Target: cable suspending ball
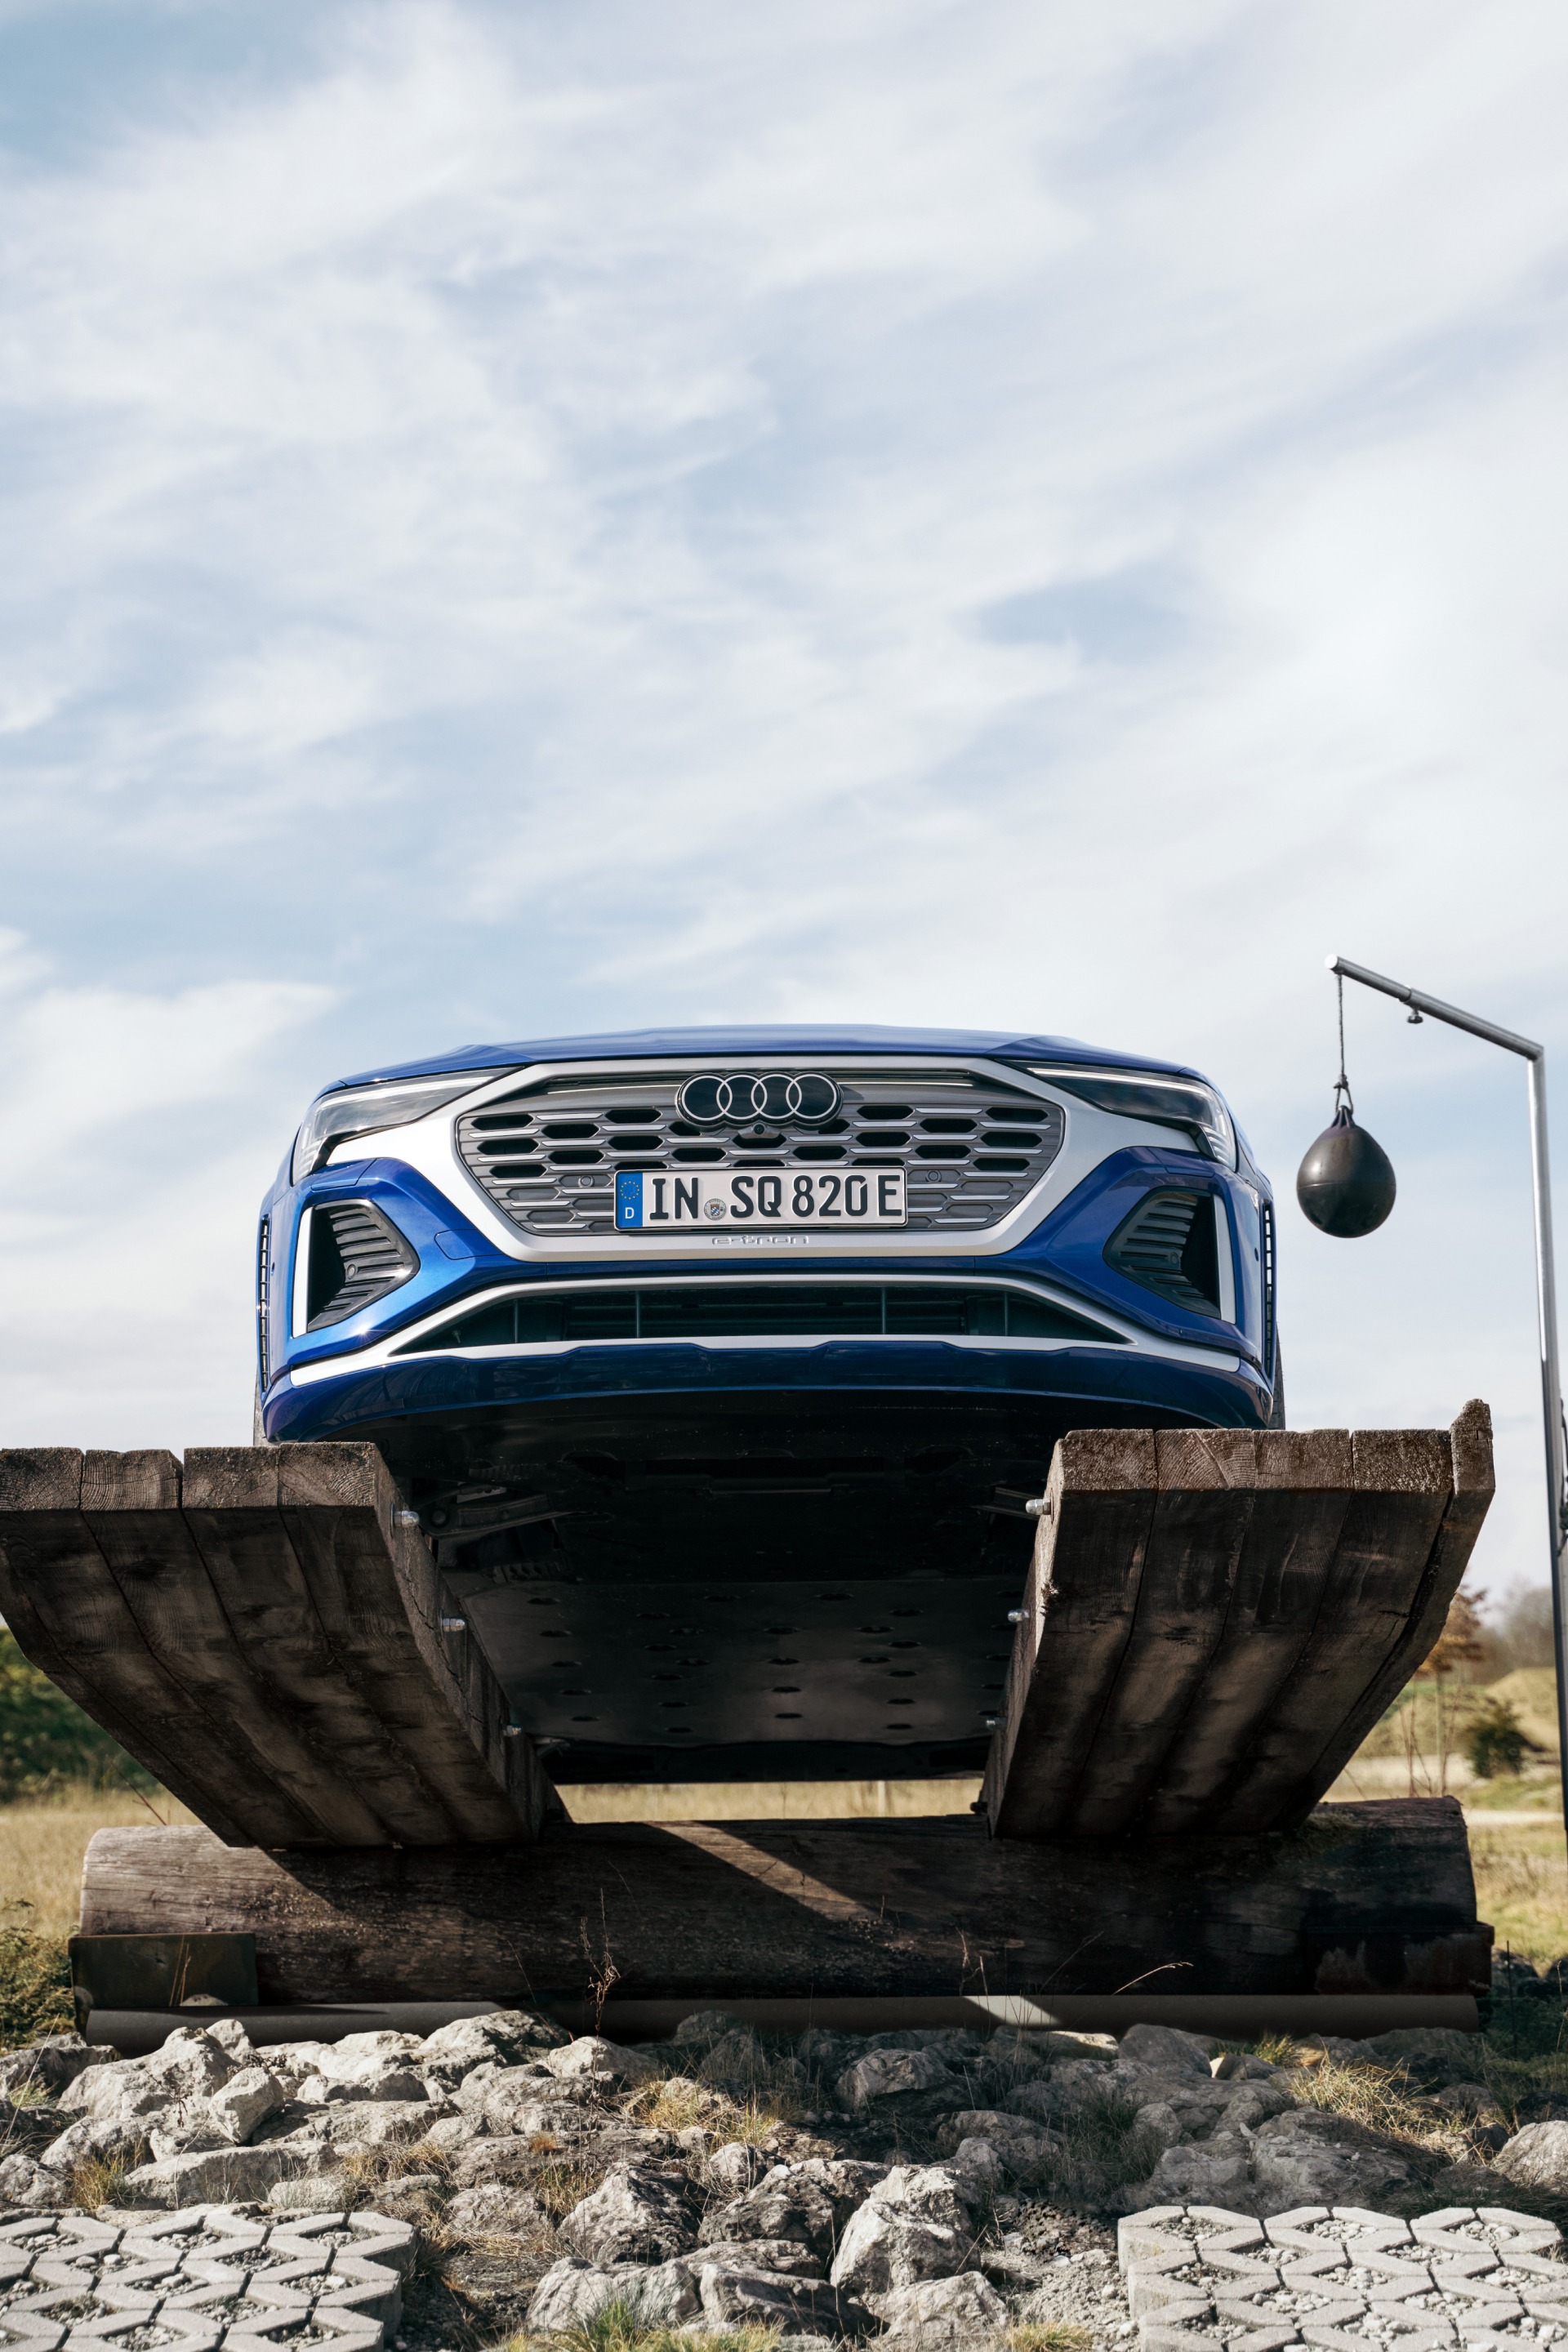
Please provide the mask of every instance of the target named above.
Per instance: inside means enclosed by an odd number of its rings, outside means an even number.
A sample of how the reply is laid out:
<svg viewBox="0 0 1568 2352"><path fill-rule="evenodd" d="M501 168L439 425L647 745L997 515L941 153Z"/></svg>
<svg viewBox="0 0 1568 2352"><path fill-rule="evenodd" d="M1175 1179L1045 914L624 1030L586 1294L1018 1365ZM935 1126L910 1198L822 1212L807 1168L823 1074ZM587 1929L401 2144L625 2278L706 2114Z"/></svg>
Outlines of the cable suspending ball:
<svg viewBox="0 0 1568 2352"><path fill-rule="evenodd" d="M1333 1089L1337 1107L1331 1123L1309 1148L1297 1174L1297 1197L1303 1213L1315 1226L1336 1238L1357 1238L1372 1233L1384 1223L1395 1203L1396 1181L1392 1164L1373 1138L1356 1124L1349 1083L1344 1066L1343 975L1336 975L1339 984L1340 1072Z"/></svg>

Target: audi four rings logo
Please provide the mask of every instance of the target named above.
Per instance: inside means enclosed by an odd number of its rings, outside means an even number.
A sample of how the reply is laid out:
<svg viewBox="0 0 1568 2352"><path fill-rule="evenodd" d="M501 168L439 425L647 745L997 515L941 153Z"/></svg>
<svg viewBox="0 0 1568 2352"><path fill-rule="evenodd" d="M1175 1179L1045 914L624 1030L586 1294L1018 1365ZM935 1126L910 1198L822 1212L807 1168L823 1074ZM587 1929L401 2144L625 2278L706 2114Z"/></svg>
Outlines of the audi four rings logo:
<svg viewBox="0 0 1568 2352"><path fill-rule="evenodd" d="M832 1118L840 1106L841 1091L832 1079L820 1074L775 1073L759 1076L704 1074L689 1078L679 1089L676 1104L682 1117L698 1126L708 1127L724 1123L742 1124L753 1120L777 1126L790 1120L816 1127Z"/></svg>

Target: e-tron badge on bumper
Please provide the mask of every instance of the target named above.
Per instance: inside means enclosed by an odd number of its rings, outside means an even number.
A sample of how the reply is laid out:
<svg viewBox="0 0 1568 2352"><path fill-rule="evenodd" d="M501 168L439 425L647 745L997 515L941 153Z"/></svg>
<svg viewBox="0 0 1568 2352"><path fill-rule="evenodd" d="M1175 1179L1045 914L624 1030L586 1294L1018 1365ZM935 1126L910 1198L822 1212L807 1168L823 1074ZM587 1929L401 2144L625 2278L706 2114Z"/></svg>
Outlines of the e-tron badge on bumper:
<svg viewBox="0 0 1568 2352"><path fill-rule="evenodd" d="M687 1175L620 1171L616 1178L616 1228L641 1233L810 1226L830 1232L855 1228L903 1226L907 1221L904 1171L877 1167L860 1171L729 1171Z"/></svg>

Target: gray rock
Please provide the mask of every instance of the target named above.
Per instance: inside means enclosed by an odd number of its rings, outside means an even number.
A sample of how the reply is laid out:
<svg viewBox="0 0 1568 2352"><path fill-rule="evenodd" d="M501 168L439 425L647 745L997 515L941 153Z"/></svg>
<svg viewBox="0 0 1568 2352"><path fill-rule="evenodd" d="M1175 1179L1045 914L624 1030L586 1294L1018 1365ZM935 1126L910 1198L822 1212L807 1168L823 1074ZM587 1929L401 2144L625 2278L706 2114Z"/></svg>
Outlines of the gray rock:
<svg viewBox="0 0 1568 2352"><path fill-rule="evenodd" d="M1199 2204L1236 2209L1246 2201L1250 2174L1246 2142L1203 2147L1177 2146L1167 2147L1160 2157L1147 2183L1123 2200L1130 2209L1166 2204ZM1284 2202L1268 2210L1286 2210Z"/></svg>
<svg viewBox="0 0 1568 2352"><path fill-rule="evenodd" d="M611 2304L625 2304L635 2325L648 2328L683 2326L701 2316L700 2291L684 2262L669 2261L649 2267L630 2263L603 2266L569 2257L555 2263L540 2281L529 2305L527 2323L530 2333L548 2334L589 2326Z"/></svg>
<svg viewBox="0 0 1568 2352"><path fill-rule="evenodd" d="M969 2199L960 2202L956 2189L950 2207L963 2214L958 2223L936 2218L943 2204L940 2196L884 2203L879 2191L850 2217L832 2263L832 2284L845 2286L861 2300L890 2293L897 2286L912 2286L922 2279L947 2279L970 2262L974 2241L969 2226ZM953 2184L964 2178L942 2166Z"/></svg>
<svg viewBox="0 0 1568 2352"><path fill-rule="evenodd" d="M1210 2058L1216 2046L1213 2037L1192 2034L1170 2027L1141 2022L1130 2028L1120 2041L1117 2063L1145 2067L1164 2074L1192 2074L1207 2079L1210 2075Z"/></svg>
<svg viewBox="0 0 1568 2352"><path fill-rule="evenodd" d="M341 2211L353 2206L358 2185L347 2172L333 2170L278 2181L268 2190L266 2202L270 2210L285 2213L318 2214Z"/></svg>
<svg viewBox="0 0 1568 2352"><path fill-rule="evenodd" d="M508 2184L494 2182L464 2189L450 2200L442 2213L442 2228L462 2241L472 2242L510 2241L533 2243L549 2234L550 2218L539 2201L523 2189Z"/></svg>
<svg viewBox="0 0 1568 2352"><path fill-rule="evenodd" d="M1003 2167L1014 2179L1027 2179L1037 2174L1066 2144L1061 2135L1010 2112L992 2110L966 2110L944 2118L936 2135L939 2147L959 2164L963 2148L983 2145L992 2149Z"/></svg>
<svg viewBox="0 0 1568 2352"><path fill-rule="evenodd" d="M51 2204L58 2201L60 2192L59 2178L46 2173L32 2158L23 2153L0 2159L0 2208L10 2206L26 2206L40 2200Z"/></svg>
<svg viewBox="0 0 1568 2352"><path fill-rule="evenodd" d="M704 2317L710 2328L724 2329L752 2326L780 2326L788 2331L838 2333L843 2324L845 2298L826 2281L761 2270L704 2264L698 2275Z"/></svg>
<svg viewBox="0 0 1568 2352"><path fill-rule="evenodd" d="M1296 2102L1281 2083L1244 2079L1222 2110L1218 2127L1226 2131L1256 2130L1263 2122L1291 2111Z"/></svg>
<svg viewBox="0 0 1568 2352"><path fill-rule="evenodd" d="M616 2044L599 2036L582 2036L543 2054L540 2062L556 2080L566 2081L582 2077L606 2077L616 2088L636 2085L658 2078L658 2069L638 2051Z"/></svg>
<svg viewBox="0 0 1568 2352"><path fill-rule="evenodd" d="M71 2033L42 2037L0 2056L0 2094L22 2088L44 2090L52 2094L62 2092L87 2069L121 2062L119 2052L107 2045L89 2045L79 2034Z"/></svg>
<svg viewBox="0 0 1568 2352"><path fill-rule="evenodd" d="M752 2026L732 2023L728 2031L710 2044L698 2063L699 2079L710 2082L730 2080L752 2081L768 2069L770 2062L765 2045Z"/></svg>
<svg viewBox="0 0 1568 2352"><path fill-rule="evenodd" d="M42 2149L37 2160L43 2168L56 2176L57 2192L76 2164L95 2158L105 2163L141 2161L144 2156L152 2126L150 2119L79 2116Z"/></svg>
<svg viewBox="0 0 1568 2352"><path fill-rule="evenodd" d="M976 2136L963 2138L952 2152L952 2166L974 2180L982 2193L987 2196L1000 2191L1005 2184L1008 2169L1001 2154L989 2139Z"/></svg>
<svg viewBox="0 0 1568 2352"><path fill-rule="evenodd" d="M523 2063L532 2054L564 2045L570 2039L563 2028L540 2014L526 2011L507 2011L453 2021L426 2037L410 2057L416 2065L447 2079L460 2079L479 2064L491 2060L504 2066Z"/></svg>
<svg viewBox="0 0 1568 2352"><path fill-rule="evenodd" d="M1093 2060L1076 2060L1058 2064L1044 2078L1020 2084L1007 2093L1002 2104L1011 2112L1038 2123L1058 2124L1098 2105L1121 2088L1114 2071Z"/></svg>
<svg viewBox="0 0 1568 2352"><path fill-rule="evenodd" d="M240 2070L218 2039L198 2029L176 2029L159 2050L144 2057L87 2069L79 2074L59 2096L59 2113L121 2121L157 2113L176 2100L205 2099Z"/></svg>
<svg viewBox="0 0 1568 2352"><path fill-rule="evenodd" d="M217 2015L204 2025L204 2030L226 2050L237 2066L243 2068L257 2063L258 2053L243 2021L233 2015Z"/></svg>
<svg viewBox="0 0 1568 2352"><path fill-rule="evenodd" d="M1232 2082L1240 2080L1254 2081L1269 2080L1279 2075L1282 2070L1269 2063L1254 2055L1226 2050L1210 2061L1210 2071L1214 2080Z"/></svg>
<svg viewBox="0 0 1568 2352"><path fill-rule="evenodd" d="M1136 2110L1135 2126L1151 2135L1159 2144L1163 2151L1177 2145L1184 2137L1184 2126L1174 2108L1165 2102L1152 2102Z"/></svg>
<svg viewBox="0 0 1568 2352"><path fill-rule="evenodd" d="M1416 2170L1395 2146L1337 2116L1313 2109L1299 2109L1264 2123L1251 2143L1254 2197L1247 2210L1267 2217L1305 2205L1374 2208L1416 2185ZM1185 2200L1235 2205L1242 2200L1234 2196L1216 2196L1200 2200L1194 2195Z"/></svg>
<svg viewBox="0 0 1568 2352"><path fill-rule="evenodd" d="M174 2208L195 2204L266 2200L276 2184L329 2168L326 2146L279 2142L255 2147L232 2147L218 2152L181 2155L137 2168L125 2176L120 2194L129 2202Z"/></svg>
<svg viewBox="0 0 1568 2352"><path fill-rule="evenodd" d="M608 2122L600 2130L571 2136L551 2133L541 2145L541 2136L531 2133L473 2139L457 2151L452 2166L453 2186L461 2189L496 2180L529 2180L542 2158L610 2167L642 2166L668 2161L676 2151L672 2136Z"/></svg>
<svg viewBox="0 0 1568 2352"><path fill-rule="evenodd" d="M873 2307L888 2332L880 2341L889 2347L906 2342L919 2345L923 2352L942 2352L942 2347L952 2347L953 2352L999 2337L1008 2322L1007 2305L993 2285L978 2271L969 2270L947 2278L913 2284L877 2296Z"/></svg>
<svg viewBox="0 0 1568 2352"><path fill-rule="evenodd" d="M552 2130L559 2123L570 2129L566 2120L573 2103L563 2097L554 2079L531 2069L510 2070L486 2081L478 2100L469 2095L479 2073L466 2079L457 2094L458 2112L478 2121L484 2131L498 2136L515 2136Z"/></svg>
<svg viewBox="0 0 1568 2352"><path fill-rule="evenodd" d="M840 2076L836 2088L842 2104L853 2110L863 2109L873 2101L894 2095L922 2092L947 2084L952 2080L951 2071L939 2053L927 2049L887 2049L870 2051L849 2066Z"/></svg>
<svg viewBox="0 0 1568 2352"><path fill-rule="evenodd" d="M817 2256L806 2246L796 2242L763 2240L743 2243L723 2243L701 2245L694 2252L679 2258L696 2273L705 2265L713 2264L733 2270L757 2270L820 2279L822 2268Z"/></svg>
<svg viewBox="0 0 1568 2352"><path fill-rule="evenodd" d="M374 2099L337 2104L318 2112L320 2130L334 2148L367 2148L413 2145L423 2141L434 2119L431 2107L426 2101L399 2101Z"/></svg>
<svg viewBox="0 0 1568 2352"><path fill-rule="evenodd" d="M255 2064L244 2067L211 2094L205 2103L205 2113L218 2134L236 2144L248 2140L259 2124L289 2102L287 2086L264 2067Z"/></svg>
<svg viewBox="0 0 1568 2352"><path fill-rule="evenodd" d="M910 2219L959 2229L966 2228L984 2200L984 2193L970 2177L951 2164L894 2167L870 2191L869 2202Z"/></svg>
<svg viewBox="0 0 1568 2352"><path fill-rule="evenodd" d="M663 2263L691 2246L698 2235L683 2182L644 2168L625 2167L613 2170L592 2194L584 2199L558 2224L558 2236L576 2253L601 2265L637 2261L650 2263Z"/></svg>
<svg viewBox="0 0 1568 2352"><path fill-rule="evenodd" d="M765 2161L755 2149L742 2143L732 2143L717 2148L709 2159L707 2175L714 2189L729 2199L739 2197L753 2185L765 2166Z"/></svg>
<svg viewBox="0 0 1568 2352"><path fill-rule="evenodd" d="M1568 2192L1568 2121L1548 2121L1526 2126L1507 2141L1495 2158L1495 2170L1518 2186L1543 2189L1558 2194Z"/></svg>
<svg viewBox="0 0 1568 2352"><path fill-rule="evenodd" d="M837 2231L834 2202L822 2184L802 2178L795 2168L786 2174L772 2174L745 2195L707 2213L699 2233L701 2242L751 2242L760 2240L785 2240L806 2244L821 2261L829 2258Z"/></svg>

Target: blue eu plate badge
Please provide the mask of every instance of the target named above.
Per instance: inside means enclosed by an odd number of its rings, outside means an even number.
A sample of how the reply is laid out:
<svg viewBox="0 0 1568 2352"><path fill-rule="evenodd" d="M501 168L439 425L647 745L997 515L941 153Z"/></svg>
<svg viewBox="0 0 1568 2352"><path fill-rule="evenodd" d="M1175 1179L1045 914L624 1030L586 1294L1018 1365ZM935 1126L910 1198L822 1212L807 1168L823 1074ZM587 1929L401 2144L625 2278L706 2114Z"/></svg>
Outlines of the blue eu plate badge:
<svg viewBox="0 0 1568 2352"><path fill-rule="evenodd" d="M617 1229L640 1229L643 1222L643 1175L639 1172L619 1171L616 1179L616 1222Z"/></svg>

